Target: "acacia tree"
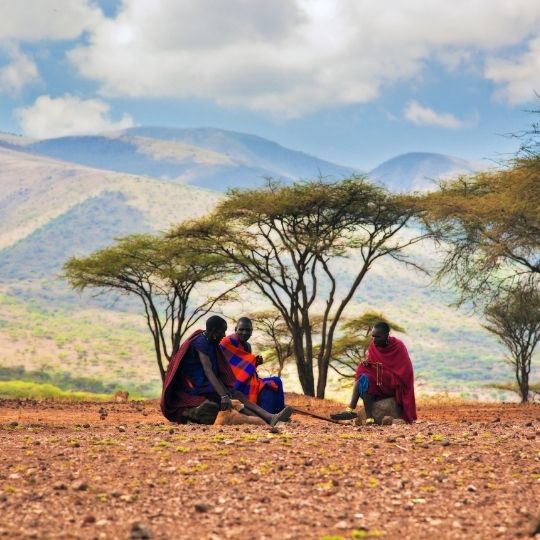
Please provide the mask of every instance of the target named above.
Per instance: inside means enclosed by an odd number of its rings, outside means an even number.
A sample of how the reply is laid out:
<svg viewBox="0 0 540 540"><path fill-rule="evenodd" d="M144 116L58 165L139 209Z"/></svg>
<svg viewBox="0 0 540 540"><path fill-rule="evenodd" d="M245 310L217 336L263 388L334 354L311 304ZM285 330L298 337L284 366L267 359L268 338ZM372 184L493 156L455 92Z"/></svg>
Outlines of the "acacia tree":
<svg viewBox="0 0 540 540"><path fill-rule="evenodd" d="M305 394L324 397L334 337L338 323L350 301L370 269L381 257L391 257L400 261L407 260L403 250L421 239L423 234L407 235L400 234L415 215L415 209L405 201L358 175L337 182L313 181L284 185L271 181L262 189L232 190L211 215L199 220L181 225L170 233L171 237L193 238L196 249L205 253L218 253L224 256L254 289L267 298L281 315L291 335L299 379ZM315 355L313 315L322 312L320 343ZM350 253L355 253L358 266L345 273L339 265ZM316 387L314 372L316 366L318 374Z"/></svg>
<svg viewBox="0 0 540 540"><path fill-rule="evenodd" d="M199 254L195 258L181 238L172 239L161 235L139 234L121 238L113 245L84 257L72 257L64 264L64 274L71 286L80 291L90 288L106 291L116 291L122 294L134 295L142 301L146 322L152 336L157 362L162 380L164 379L169 360L178 348L183 337L195 324L219 303L228 299L237 285L224 286L216 294L209 296L206 289L202 295L197 295L197 288L208 288L213 281L226 279L230 269L223 257L215 254Z"/></svg>
<svg viewBox="0 0 540 540"><path fill-rule="evenodd" d="M482 306L498 295L499 291L531 276L537 280L540 276L540 154L531 153L514 159L508 168L498 171L483 173L442 183L439 190L418 199L419 208L423 211L424 222L443 248L444 258L437 276L440 281L447 280L460 291L459 303L470 301L481 310Z"/></svg>
<svg viewBox="0 0 540 540"><path fill-rule="evenodd" d="M359 363L365 359L368 348L371 342L371 331L374 325L378 322L385 322L395 331L405 333L405 329L401 326L385 317L382 313L370 310L357 317L349 319L341 325L342 335L335 340L330 365L331 368L342 377L349 378L354 376Z"/></svg>
<svg viewBox="0 0 540 540"><path fill-rule="evenodd" d="M530 386L529 379L531 368L531 363L535 349L540 340L540 292L533 280L523 283L518 283L512 288L507 290L485 308L485 317L488 322L484 326L489 332L493 333L508 350L510 354L508 361L514 369L515 376L522 402L527 402L529 398Z"/></svg>

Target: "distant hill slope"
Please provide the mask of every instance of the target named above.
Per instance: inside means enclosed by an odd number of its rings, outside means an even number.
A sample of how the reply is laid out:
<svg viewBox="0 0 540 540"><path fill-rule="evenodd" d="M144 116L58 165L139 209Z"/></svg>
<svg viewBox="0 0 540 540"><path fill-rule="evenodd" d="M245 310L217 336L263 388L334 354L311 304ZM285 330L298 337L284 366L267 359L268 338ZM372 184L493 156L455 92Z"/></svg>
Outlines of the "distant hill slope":
<svg viewBox="0 0 540 540"><path fill-rule="evenodd" d="M150 228L154 230L164 229L174 222L201 215L213 207L219 197L217 193L189 186L177 185L147 178L84 167L5 148L0 148L0 243L0 249L5 248L28 237L38 229L59 218L71 209L105 192L124 194L126 204L141 212L140 225L127 231L119 217L116 235ZM84 238L85 229L80 227L77 232Z"/></svg>
<svg viewBox="0 0 540 540"><path fill-rule="evenodd" d="M413 152L397 156L384 162L368 174L370 178L394 191L402 192L411 191L425 191L436 187L435 181L477 171L487 167L481 164L450 156L434 153Z"/></svg>
<svg viewBox="0 0 540 540"><path fill-rule="evenodd" d="M220 191L233 187L249 187L264 183L265 176L288 181L303 178L311 179L320 175L338 178L353 173L354 169L337 165L297 151L291 150L271 141L252 135L216 129L181 129L150 127L138 127L119 132L90 136L72 136L27 142L22 149L29 152L91 167L119 172L149 176L176 183L185 183ZM4 145L12 149L14 142L7 136Z"/></svg>

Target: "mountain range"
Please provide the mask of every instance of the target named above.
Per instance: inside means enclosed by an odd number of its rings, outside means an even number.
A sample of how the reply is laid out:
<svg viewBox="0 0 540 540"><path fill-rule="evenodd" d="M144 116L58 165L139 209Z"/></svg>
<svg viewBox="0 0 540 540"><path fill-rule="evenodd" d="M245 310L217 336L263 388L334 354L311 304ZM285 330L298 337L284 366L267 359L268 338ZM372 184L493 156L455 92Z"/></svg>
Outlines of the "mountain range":
<svg viewBox="0 0 540 540"><path fill-rule="evenodd" d="M361 171L353 167L338 165L301 152L289 149L269 140L254 135L210 128L186 129L151 127L134 127L122 131L89 136L72 136L39 140L34 140L7 134L0 134L0 147L103 170L146 176L173 183L186 184L221 191L234 187L252 187L263 184L268 177L287 182L300 179L311 179L321 176L331 180L354 174L364 174L393 190L406 191L429 189L435 180L461 173L469 173L479 169L479 164L455 157L431 153L408 153L389 159L371 171Z"/></svg>

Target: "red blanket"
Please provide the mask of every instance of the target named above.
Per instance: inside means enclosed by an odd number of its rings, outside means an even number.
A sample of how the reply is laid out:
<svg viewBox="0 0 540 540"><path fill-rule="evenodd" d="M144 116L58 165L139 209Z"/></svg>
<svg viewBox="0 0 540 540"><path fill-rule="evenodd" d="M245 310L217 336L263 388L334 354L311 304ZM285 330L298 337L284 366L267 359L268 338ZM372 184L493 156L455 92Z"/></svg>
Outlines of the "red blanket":
<svg viewBox="0 0 540 540"><path fill-rule="evenodd" d="M261 390L266 386L270 386L273 390L278 390L275 381L260 379L256 370L257 365L256 360L256 356L244 349L238 339L235 333L224 338L220 344L225 357L228 361L236 380L235 388L245 394L251 402L256 404Z"/></svg>
<svg viewBox="0 0 540 540"><path fill-rule="evenodd" d="M160 406L162 412L167 419L173 422L183 422L182 413L185 408L196 407L203 403L207 399L203 396L193 395L183 391L179 388L180 384L179 377L176 377L183 359L187 353L193 340L204 332L201 330L197 330L185 340L181 346L171 359L169 365L164 382ZM227 388L233 388L235 380L228 363L224 357L219 346L216 347L219 373L218 376Z"/></svg>
<svg viewBox="0 0 540 540"><path fill-rule="evenodd" d="M369 393L378 396L394 396L397 403L403 407L403 419L409 423L417 419L415 400L413 367L407 349L402 341L392 336L387 346L380 348L371 343L368 349L367 361L369 365L360 364L357 369L355 377L357 380L364 373L370 377Z"/></svg>

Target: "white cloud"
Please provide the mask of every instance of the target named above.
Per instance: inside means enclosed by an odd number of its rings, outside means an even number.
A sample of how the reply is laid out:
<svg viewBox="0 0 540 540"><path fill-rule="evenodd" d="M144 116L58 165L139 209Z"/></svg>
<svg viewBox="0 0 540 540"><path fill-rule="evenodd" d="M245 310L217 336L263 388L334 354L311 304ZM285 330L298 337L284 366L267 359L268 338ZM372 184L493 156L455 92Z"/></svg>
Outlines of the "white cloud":
<svg viewBox="0 0 540 540"><path fill-rule="evenodd" d="M30 56L23 53L17 46L12 45L7 47L8 57L9 59L7 64L0 67L0 92L16 96L27 86L39 80L39 75L37 67L34 61Z"/></svg>
<svg viewBox="0 0 540 540"><path fill-rule="evenodd" d="M420 74L428 61L438 61L447 69L455 69L465 63L481 65L486 54L520 43L540 29L540 3L527 0L407 0L338 0L227 0L162 0L158 3L147 0L125 0L114 18L103 18L91 31L88 41L70 52L69 58L83 76L100 83L102 95L153 98L165 97L210 99L221 105L247 108L294 117L321 107L367 102L377 98L382 86L413 79Z"/></svg>
<svg viewBox="0 0 540 540"><path fill-rule="evenodd" d="M90 0L0 0L0 41L33 41L45 39L58 40L76 39L84 31L98 23L102 18L102 11Z"/></svg>
<svg viewBox="0 0 540 540"><path fill-rule="evenodd" d="M425 107L416 101L411 101L406 107L404 111L404 118L416 125L423 126L435 126L447 129L459 129L467 126L470 123L462 120L449 113L440 113L428 107Z"/></svg>
<svg viewBox="0 0 540 540"><path fill-rule="evenodd" d="M486 64L485 77L502 86L496 93L497 97L512 104L524 103L535 100L535 92L540 94L540 37L530 41L526 52L511 60L496 58L490 58Z"/></svg>
<svg viewBox="0 0 540 540"><path fill-rule="evenodd" d="M21 128L26 135L38 138L54 137L72 135L95 134L95 133L128 128L134 125L132 118L128 115L124 115L121 119L115 122L109 118L110 105L98 99L82 100L77 97L67 94L62 97L55 98L45 95L38 97L33 105L25 108L16 109L15 114L20 122Z"/></svg>

